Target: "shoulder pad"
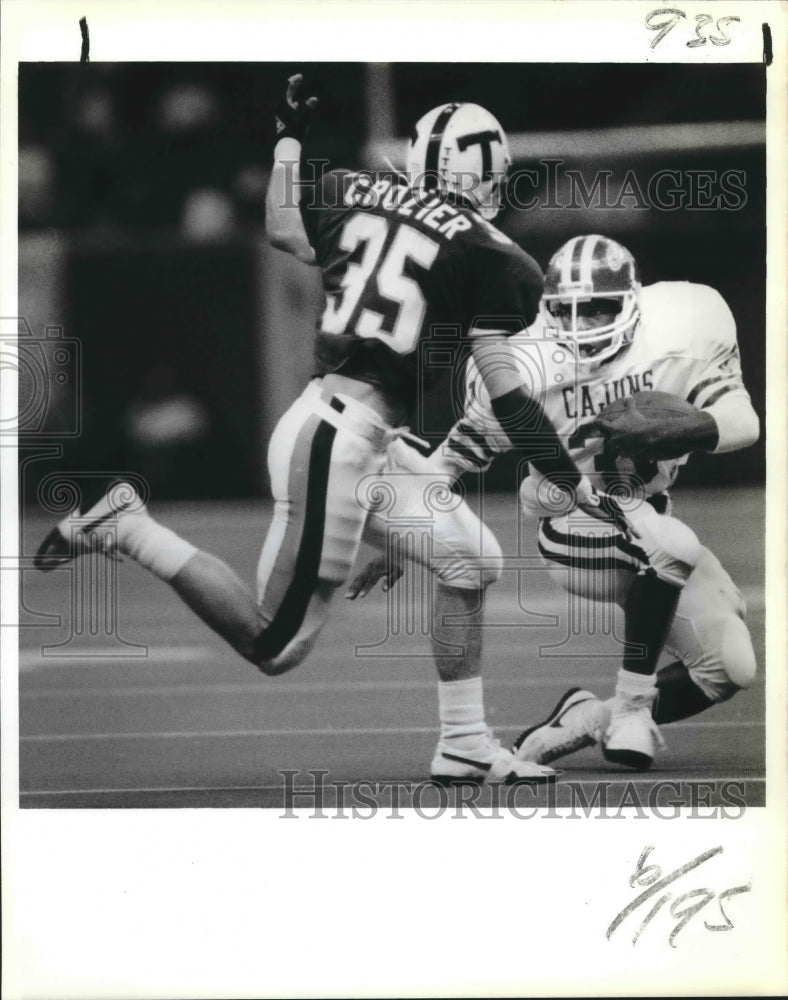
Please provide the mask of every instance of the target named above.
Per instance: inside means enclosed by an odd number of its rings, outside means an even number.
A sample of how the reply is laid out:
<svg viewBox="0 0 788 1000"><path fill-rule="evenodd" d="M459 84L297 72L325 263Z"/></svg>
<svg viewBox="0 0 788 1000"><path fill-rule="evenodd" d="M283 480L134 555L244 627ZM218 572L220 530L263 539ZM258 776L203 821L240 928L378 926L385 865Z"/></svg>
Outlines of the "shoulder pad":
<svg viewBox="0 0 788 1000"><path fill-rule="evenodd" d="M736 327L731 311L720 293L710 286L688 282L660 282L643 288L639 295L645 335L654 338L663 353L687 353L700 358L708 358L723 349L729 349L736 345Z"/></svg>

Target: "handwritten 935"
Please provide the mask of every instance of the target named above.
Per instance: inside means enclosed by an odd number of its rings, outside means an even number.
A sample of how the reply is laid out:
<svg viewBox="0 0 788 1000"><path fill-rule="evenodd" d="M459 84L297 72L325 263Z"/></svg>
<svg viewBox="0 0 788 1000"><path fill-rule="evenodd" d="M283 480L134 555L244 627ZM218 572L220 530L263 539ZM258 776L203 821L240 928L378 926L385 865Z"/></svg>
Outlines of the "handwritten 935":
<svg viewBox="0 0 788 1000"><path fill-rule="evenodd" d="M705 45L709 41L716 46L722 46L730 44L731 39L725 31L725 26L732 22L739 22L740 18L736 16L723 16L716 19L715 29L717 34L702 35L702 30L711 24L715 24L715 19L710 14L696 14L695 19L695 32L693 37L686 41L686 48L694 48ZM687 17L684 11L676 8L662 8L651 11L645 18L645 23L647 28L658 33L652 41L650 47L653 51L670 31L683 19Z"/></svg>
<svg viewBox="0 0 788 1000"><path fill-rule="evenodd" d="M688 875L692 871L699 868L715 856L724 853L721 846L708 850L665 876L658 865L646 863L655 847L647 846L640 855L634 873L629 877L630 888L645 887L645 891L641 893L622 909L607 928L606 935L608 940L628 917L640 909L640 916L644 912L641 908L663 889ZM668 942L674 949L677 936L698 913L715 899L716 893L707 888L694 888L674 899L669 908L670 916L676 921L668 937ZM723 923L704 920L703 926L710 932L728 931L735 927L723 905L724 901L736 895L750 891L751 883L724 889L717 897L717 907ZM663 907L674 895L668 891L659 897L643 919L633 937L632 944L636 944L642 933ZM717 915L714 908L707 916Z"/></svg>

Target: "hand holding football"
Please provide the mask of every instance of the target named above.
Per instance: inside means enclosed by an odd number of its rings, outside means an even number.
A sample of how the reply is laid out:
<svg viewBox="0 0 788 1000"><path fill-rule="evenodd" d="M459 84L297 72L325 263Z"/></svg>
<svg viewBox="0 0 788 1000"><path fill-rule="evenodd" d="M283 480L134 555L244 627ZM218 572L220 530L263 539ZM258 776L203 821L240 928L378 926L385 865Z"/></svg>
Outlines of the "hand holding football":
<svg viewBox="0 0 788 1000"><path fill-rule="evenodd" d="M622 399L616 400L602 411L595 423L605 436L607 449L615 455L659 460L678 457L692 450L699 430L708 431L708 421L713 419L680 397L660 391L643 391Z"/></svg>
<svg viewBox="0 0 788 1000"><path fill-rule="evenodd" d="M697 409L681 397L676 395L656 390L638 392L630 396L615 400L602 411L599 420L603 420L607 423L614 422L621 416L630 414L633 408L642 416L654 421L669 420L679 415L697 414Z"/></svg>

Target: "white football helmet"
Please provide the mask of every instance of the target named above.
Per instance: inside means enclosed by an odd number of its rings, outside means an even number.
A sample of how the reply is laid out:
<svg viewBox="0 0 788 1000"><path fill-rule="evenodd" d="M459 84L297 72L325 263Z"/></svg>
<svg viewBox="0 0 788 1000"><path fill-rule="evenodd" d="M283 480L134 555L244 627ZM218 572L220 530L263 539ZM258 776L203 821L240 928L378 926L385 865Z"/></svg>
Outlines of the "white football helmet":
<svg viewBox="0 0 788 1000"><path fill-rule="evenodd" d="M542 319L546 326L556 329L561 339L567 339L574 347L578 363L595 364L610 359L631 342L640 318L639 298L640 284L635 260L628 250L613 240L600 235L584 235L569 240L551 258L545 276L545 285L541 303ZM606 317L614 313L612 321L602 323L593 319L594 307ZM578 318L578 306L582 303L588 303L582 323Z"/></svg>
<svg viewBox="0 0 788 1000"><path fill-rule="evenodd" d="M415 125L408 150L407 167L411 184L423 188L443 186L469 199L484 219L492 219L500 212L503 189L511 161L507 137L496 118L481 106L469 103L453 103L436 107L423 116Z"/></svg>

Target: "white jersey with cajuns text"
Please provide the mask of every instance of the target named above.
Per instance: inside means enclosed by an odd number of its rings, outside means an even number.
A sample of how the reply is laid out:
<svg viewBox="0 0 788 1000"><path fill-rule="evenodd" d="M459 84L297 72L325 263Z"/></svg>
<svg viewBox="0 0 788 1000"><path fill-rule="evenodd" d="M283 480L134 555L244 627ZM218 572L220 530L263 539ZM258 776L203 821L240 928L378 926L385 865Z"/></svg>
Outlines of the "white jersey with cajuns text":
<svg viewBox="0 0 788 1000"><path fill-rule="evenodd" d="M635 472L649 494L661 493L673 483L680 467L689 456L656 463L614 464L604 453L602 439L591 423L611 402L641 391L656 390L676 395L702 409L731 392L749 396L742 380L734 317L720 294L708 286L684 282L662 282L643 288L639 295L641 319L630 345L608 361L595 365L577 363L572 348L559 331L546 327L542 319L508 341L528 392L538 399L581 470L604 486L606 476ZM467 367L465 411L437 452L443 460L463 471L480 471L488 467L494 456L513 448L494 416L488 393L472 359Z"/></svg>

